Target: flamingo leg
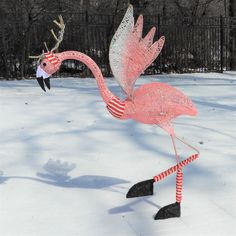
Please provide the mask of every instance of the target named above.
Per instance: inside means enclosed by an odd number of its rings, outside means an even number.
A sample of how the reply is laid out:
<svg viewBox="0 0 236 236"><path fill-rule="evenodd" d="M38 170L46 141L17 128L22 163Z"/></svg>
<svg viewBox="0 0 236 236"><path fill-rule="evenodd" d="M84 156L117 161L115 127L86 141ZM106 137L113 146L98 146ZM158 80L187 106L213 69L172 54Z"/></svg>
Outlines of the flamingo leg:
<svg viewBox="0 0 236 236"><path fill-rule="evenodd" d="M152 178L157 182L163 179L171 174L175 172L180 168L178 167L182 168L198 158L200 153L199 150L194 147L182 139L177 136L171 136L172 142L174 147L177 164L178 165L173 166L165 171L164 171L157 175ZM197 152L197 153L190 156L186 159L180 162L179 161L179 157L176 150L176 146L174 141L174 137L187 146Z"/></svg>
<svg viewBox="0 0 236 236"><path fill-rule="evenodd" d="M200 154L199 150L188 143L182 139L177 136L174 137L184 144L190 148L197 152L198 156Z"/></svg>
<svg viewBox="0 0 236 236"><path fill-rule="evenodd" d="M178 166L177 170L176 179L176 201L177 203L181 203L182 197L182 192L183 176L182 167L178 165L180 161L179 154L178 156L176 145L174 140L174 136L171 135L171 138L175 153L176 161Z"/></svg>
<svg viewBox="0 0 236 236"><path fill-rule="evenodd" d="M180 180L176 182L178 183L178 189L182 178L181 176L182 176L181 172L182 168L189 164L195 160L199 157L199 151L195 148L181 139L175 136L171 136L175 152L175 153L177 164L162 172L155 176L151 179L139 182L132 186L129 190L126 196L127 198L140 197L144 196L153 195L153 184L160 181L164 179L168 176L176 172L177 172L177 176L176 178ZM179 161L179 157L176 150L176 146L173 137L177 138L180 141L197 152L197 154L194 154L182 161Z"/></svg>
<svg viewBox="0 0 236 236"><path fill-rule="evenodd" d="M182 168L195 160L199 157L199 153L200 153L197 149L186 142L180 138L175 136L176 135L171 135L170 134L175 153L175 156L177 164L175 165L155 176L151 179L139 182L131 187L126 196L128 198L144 196L153 195L153 185L154 183L159 181L176 172L177 172L176 177L176 202L172 204L166 206L160 209L154 218L155 220L160 219L165 219L173 217L180 217L180 204L182 200L182 191L183 175ZM178 139L180 141L192 149L197 152L197 153L190 156L181 162L178 153L176 147L174 138Z"/></svg>
<svg viewBox="0 0 236 236"><path fill-rule="evenodd" d="M173 166L166 170L155 176L151 179L139 182L132 186L129 190L126 196L128 198L139 197L144 196L153 195L153 184L156 182L158 182L164 179L168 176L176 172L178 172L177 171L179 167L182 168L192 162L198 158L198 154L193 154L195 155L192 155L186 159L178 163L177 165Z"/></svg>
<svg viewBox="0 0 236 236"><path fill-rule="evenodd" d="M182 139L175 136L171 135L171 137L175 153L177 164L177 168L175 168L177 172L176 177L176 202L172 204L168 205L164 207L159 210L154 218L156 220L161 219L165 219L175 217L180 217L181 213L181 209L180 206L182 199L182 192L183 178L183 174L182 169L184 165L182 164L187 164L192 161L199 157L200 152L194 147L183 140ZM174 138L176 138L184 144L191 148L195 151L198 153L191 156L185 160L181 162L180 161L177 151Z"/></svg>
<svg viewBox="0 0 236 236"><path fill-rule="evenodd" d="M182 196L182 186L183 176L182 167L179 165L180 161L179 155L178 155L176 146L174 138L174 136L170 134L172 142L174 148L177 165L176 184L176 202L172 204L170 204L166 206L161 208L157 213L154 218L155 220L171 218L176 217L180 217L181 213L180 202L181 204Z"/></svg>

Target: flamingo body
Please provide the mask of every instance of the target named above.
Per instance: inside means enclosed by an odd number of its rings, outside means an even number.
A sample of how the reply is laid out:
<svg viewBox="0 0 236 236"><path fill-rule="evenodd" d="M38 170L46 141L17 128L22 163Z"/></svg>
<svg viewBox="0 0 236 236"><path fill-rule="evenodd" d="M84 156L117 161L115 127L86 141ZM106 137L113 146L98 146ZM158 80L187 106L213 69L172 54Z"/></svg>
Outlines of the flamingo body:
<svg viewBox="0 0 236 236"><path fill-rule="evenodd" d="M197 113L197 111L191 100L187 97L179 90L167 84L159 82L153 82L148 84L143 85L134 91L132 99L128 98L124 101L125 103L125 107L123 116L119 119L132 119L145 124L154 124L158 125L163 128L170 125L171 120L178 116L183 115L195 116Z"/></svg>

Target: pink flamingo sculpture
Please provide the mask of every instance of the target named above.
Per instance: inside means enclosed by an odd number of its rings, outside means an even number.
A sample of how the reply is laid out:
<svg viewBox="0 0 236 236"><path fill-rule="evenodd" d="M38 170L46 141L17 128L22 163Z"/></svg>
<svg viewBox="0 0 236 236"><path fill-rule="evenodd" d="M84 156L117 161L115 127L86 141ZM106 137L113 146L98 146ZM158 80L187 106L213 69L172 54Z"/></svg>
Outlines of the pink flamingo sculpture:
<svg viewBox="0 0 236 236"><path fill-rule="evenodd" d="M65 26L62 17L59 16L60 22L54 21L60 28L59 37L52 33L57 42L54 48L46 53L34 57L42 60L36 71L38 81L42 89L46 91L44 84L50 90L50 84L49 77L58 70L63 60L74 59L86 64L95 77L102 98L105 103L108 110L113 116L121 120L131 119L146 124L157 125L163 129L170 135L173 145L177 164L148 180L143 181L136 184L128 191L126 198L145 196L153 194L153 185L176 171L176 202L161 208L154 217L156 219L164 219L172 217L180 217L180 205L182 198L182 191L183 167L198 158L199 154L198 150L178 137L175 133L171 121L178 116L183 115L195 116L197 111L190 99L185 96L182 92L171 86L160 82L153 82L142 86L134 90L133 87L136 80L139 76L155 59L159 55L164 43L164 36L153 44L153 39L155 32L155 28L152 28L146 36L142 39L143 18L141 14L134 26L133 8L130 4L120 25L111 42L109 55L111 67L114 75L127 95L126 99L122 101L111 92L107 87L100 69L92 59L83 53L76 51L68 51L57 53L53 52L59 45L62 40ZM175 140L176 139L193 149L196 153L181 162L176 149Z"/></svg>

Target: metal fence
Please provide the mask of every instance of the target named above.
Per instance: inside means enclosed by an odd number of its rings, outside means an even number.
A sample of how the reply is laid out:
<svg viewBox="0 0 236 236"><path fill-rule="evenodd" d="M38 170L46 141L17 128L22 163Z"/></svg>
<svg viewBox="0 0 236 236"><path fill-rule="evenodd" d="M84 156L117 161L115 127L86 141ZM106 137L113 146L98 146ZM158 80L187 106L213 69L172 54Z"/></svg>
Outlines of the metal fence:
<svg viewBox="0 0 236 236"><path fill-rule="evenodd" d="M159 29L162 34L166 36L166 45L159 60L160 72L175 72L179 73L192 72L222 72L229 69L229 62L230 58L229 49L230 42L229 37L229 18L217 17L211 18L198 18L192 19L188 18L176 19L163 19L159 18ZM158 66L158 59L157 64Z"/></svg>
<svg viewBox="0 0 236 236"><path fill-rule="evenodd" d="M166 42L161 54L149 68L144 72L147 74L168 73L205 72L222 72L230 69L230 29L236 28L236 18L215 17L189 18L173 18L169 19L156 15L144 15L144 35L152 26L156 26L158 30L155 39L158 39L163 34L166 38ZM105 76L111 76L111 71L109 65L109 57L108 59L110 41L123 16L101 15L92 15L76 13L63 16L66 22L66 30L64 38L59 50L61 51L68 50L78 50L92 57L97 63ZM32 55L40 54L43 47L43 42L47 41L50 46L54 44L52 36L48 32L48 28L55 27L51 22L58 14L51 14L50 18L44 19L38 24L34 24L29 33L28 49ZM11 77L22 77L22 73L19 73L20 67L24 77L34 76L35 70L35 63L27 58L20 60L22 49L19 45L17 48L14 38L7 43L12 44L12 51L8 49L7 58L8 70L12 70L7 75ZM91 76L90 72L82 63L71 60L63 63L59 76ZM6 69L0 60L0 77L6 77ZM4 55L1 51L1 44L0 47L0 55Z"/></svg>

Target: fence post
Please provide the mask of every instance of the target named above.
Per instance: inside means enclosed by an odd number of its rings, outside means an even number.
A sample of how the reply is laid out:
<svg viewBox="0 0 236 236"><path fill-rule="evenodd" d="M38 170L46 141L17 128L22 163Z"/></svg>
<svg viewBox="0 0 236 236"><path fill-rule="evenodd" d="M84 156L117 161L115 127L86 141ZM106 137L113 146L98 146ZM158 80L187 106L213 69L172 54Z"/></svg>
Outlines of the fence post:
<svg viewBox="0 0 236 236"><path fill-rule="evenodd" d="M157 19L157 31L158 39L160 37L161 33L160 19L160 14L158 14Z"/></svg>
<svg viewBox="0 0 236 236"><path fill-rule="evenodd" d="M157 32L158 40L161 36L161 18L159 13L157 16ZM159 58L157 60L159 61L160 67L160 74L162 74L162 52L159 56Z"/></svg>
<svg viewBox="0 0 236 236"><path fill-rule="evenodd" d="M223 18L224 17L220 16L220 72L223 73L224 61L224 48L223 50L224 46L224 25Z"/></svg>

